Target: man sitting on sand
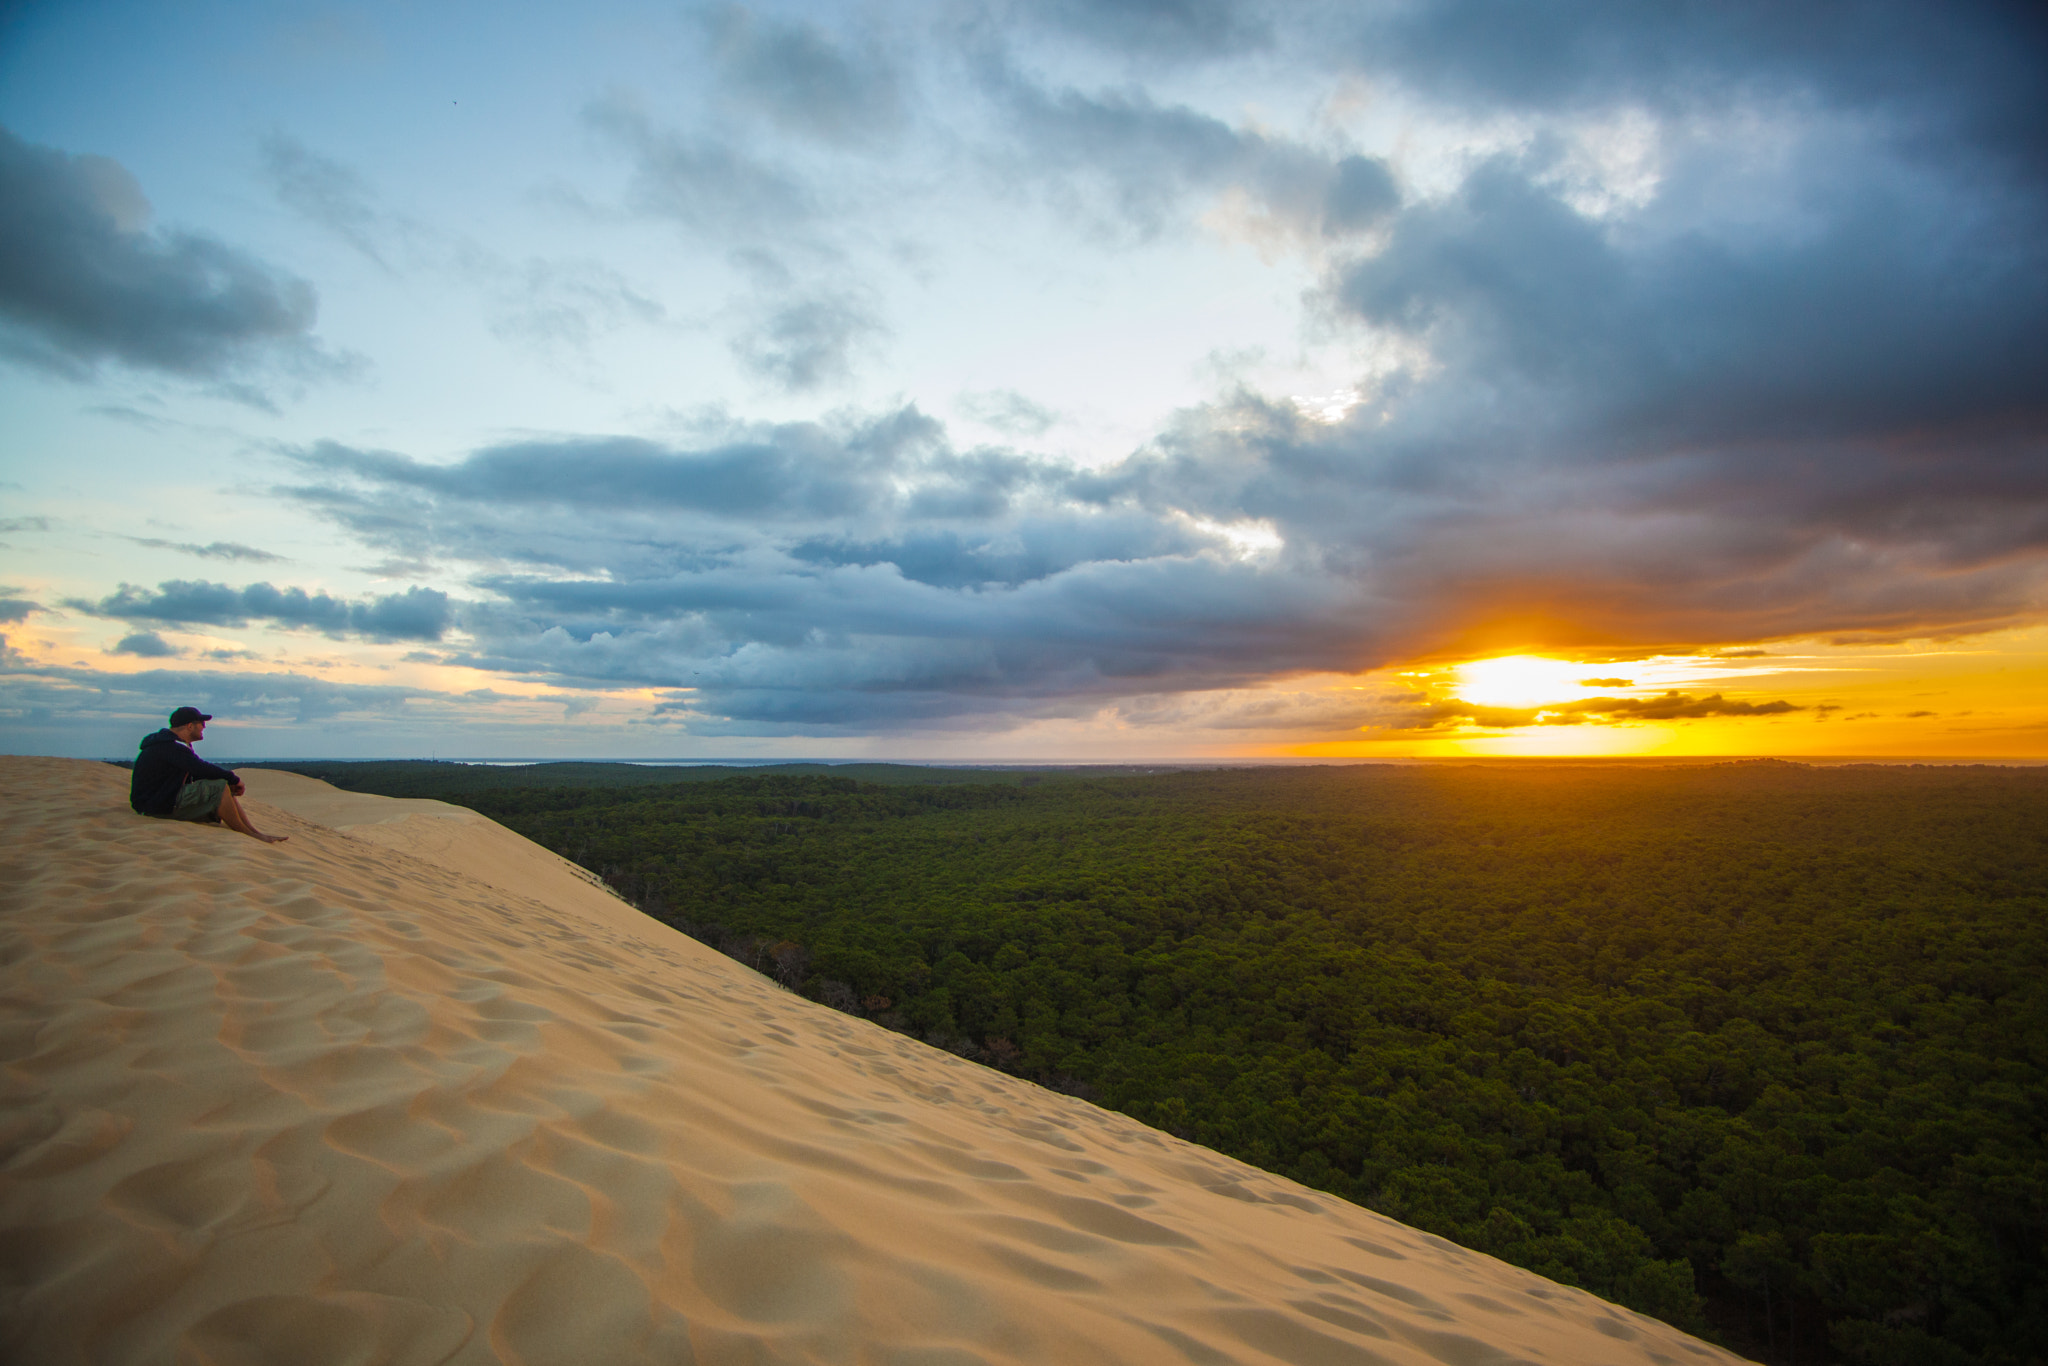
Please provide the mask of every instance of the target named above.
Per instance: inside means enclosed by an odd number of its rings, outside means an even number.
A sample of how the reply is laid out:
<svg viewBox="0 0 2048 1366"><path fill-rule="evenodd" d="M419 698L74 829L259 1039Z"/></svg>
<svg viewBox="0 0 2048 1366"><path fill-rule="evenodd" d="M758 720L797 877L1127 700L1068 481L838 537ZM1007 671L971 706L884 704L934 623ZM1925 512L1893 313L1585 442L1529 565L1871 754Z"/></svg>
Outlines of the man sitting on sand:
<svg viewBox="0 0 2048 1366"><path fill-rule="evenodd" d="M189 746L203 738L205 723L214 718L190 706L181 706L170 714L168 727L143 738L131 778L131 807L140 814L201 823L219 822L238 832L268 843L282 842L289 837L267 835L255 828L237 800L246 788L233 772L213 765L198 757Z"/></svg>

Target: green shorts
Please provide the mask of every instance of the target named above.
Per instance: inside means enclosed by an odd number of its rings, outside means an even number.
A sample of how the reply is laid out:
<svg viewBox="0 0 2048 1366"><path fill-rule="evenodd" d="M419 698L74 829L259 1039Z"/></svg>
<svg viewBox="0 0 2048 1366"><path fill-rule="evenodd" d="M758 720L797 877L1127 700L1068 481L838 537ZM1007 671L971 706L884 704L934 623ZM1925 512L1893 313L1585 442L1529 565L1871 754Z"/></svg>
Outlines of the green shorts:
<svg viewBox="0 0 2048 1366"><path fill-rule="evenodd" d="M180 789L171 815L172 819L203 823L216 821L218 809L229 785L225 779L192 779Z"/></svg>

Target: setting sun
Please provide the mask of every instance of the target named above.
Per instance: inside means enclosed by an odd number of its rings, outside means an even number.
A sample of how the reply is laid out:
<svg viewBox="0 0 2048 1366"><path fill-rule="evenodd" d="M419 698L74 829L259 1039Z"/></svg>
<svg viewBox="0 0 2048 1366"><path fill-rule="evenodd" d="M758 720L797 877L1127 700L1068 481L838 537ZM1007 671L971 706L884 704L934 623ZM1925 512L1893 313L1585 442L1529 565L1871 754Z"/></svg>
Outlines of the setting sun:
<svg viewBox="0 0 2048 1366"><path fill-rule="evenodd" d="M1556 702L1571 701L1630 685L1627 681L1598 676L1606 672L1600 667L1529 655L1516 655L1463 663L1454 670L1458 698L1480 706L1526 708Z"/></svg>
<svg viewBox="0 0 2048 1366"><path fill-rule="evenodd" d="M1851 642L1794 639L1760 646L1574 660L1531 654L1423 662L1365 679L1325 680L1322 686L1353 699L1342 709L1358 719L1355 739L1289 748L1297 758L1414 758L1770 755L1809 758L2017 759L2038 757L2048 725L2048 673L2039 662L2048 652L2048 628L2033 627L1958 641ZM1312 687L1284 702L1272 697L1264 709L1307 706Z"/></svg>

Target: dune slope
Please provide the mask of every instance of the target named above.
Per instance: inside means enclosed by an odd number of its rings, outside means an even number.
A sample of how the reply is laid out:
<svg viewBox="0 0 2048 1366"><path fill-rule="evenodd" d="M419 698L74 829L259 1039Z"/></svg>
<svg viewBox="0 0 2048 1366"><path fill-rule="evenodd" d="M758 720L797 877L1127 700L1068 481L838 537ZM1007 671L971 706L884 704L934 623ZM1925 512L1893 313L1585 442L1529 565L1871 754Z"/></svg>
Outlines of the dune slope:
<svg viewBox="0 0 2048 1366"><path fill-rule="evenodd" d="M1131 1122L806 1002L628 908L560 860L471 812L343 794L294 775L248 774L257 822L293 838L280 847L130 813L124 771L79 761L0 758L10 839L0 865L0 1346L7 1360L57 1362L829 1363L948 1366L976 1363L1709 1363L1736 1359L1671 1328Z"/></svg>

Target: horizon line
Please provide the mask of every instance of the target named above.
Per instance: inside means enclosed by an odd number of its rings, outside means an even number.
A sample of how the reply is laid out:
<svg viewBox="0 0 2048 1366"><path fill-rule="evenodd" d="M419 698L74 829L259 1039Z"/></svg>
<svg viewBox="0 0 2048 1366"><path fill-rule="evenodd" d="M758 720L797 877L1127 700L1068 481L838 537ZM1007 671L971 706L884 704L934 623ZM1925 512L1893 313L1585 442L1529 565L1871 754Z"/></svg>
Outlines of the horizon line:
<svg viewBox="0 0 2048 1366"><path fill-rule="evenodd" d="M295 763L446 763L467 766L519 767L561 763L610 764L644 767L768 767L805 765L827 767L872 765L964 769L1093 769L1145 767L1216 768L1477 764L1492 765L1532 765L1537 764L1694 766L1712 764L1777 762L1810 766L1882 765L2048 767L2048 756L1951 756L1730 754L1726 755L1451 755L1348 757L1343 756L1181 757L1123 759L965 759L893 757L702 757L624 758L613 756L440 756L394 755L348 757L311 755L260 757L219 756L249 766ZM103 758L101 762L125 764L133 758Z"/></svg>

